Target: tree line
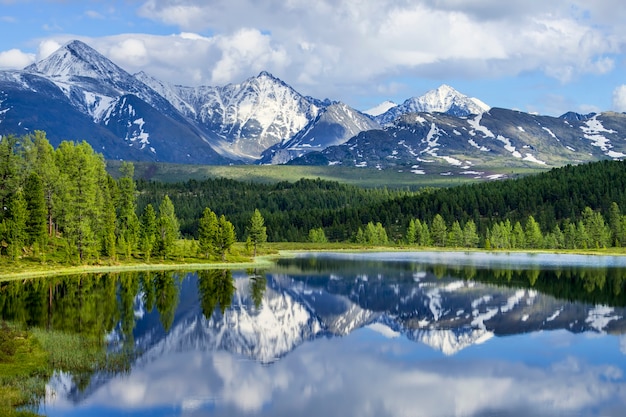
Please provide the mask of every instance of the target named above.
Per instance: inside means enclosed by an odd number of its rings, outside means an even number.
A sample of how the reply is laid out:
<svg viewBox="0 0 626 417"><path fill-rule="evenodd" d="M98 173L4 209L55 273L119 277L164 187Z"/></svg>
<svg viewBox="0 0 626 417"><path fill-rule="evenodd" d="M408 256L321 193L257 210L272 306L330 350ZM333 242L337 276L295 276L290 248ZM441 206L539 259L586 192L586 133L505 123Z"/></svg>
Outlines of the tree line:
<svg viewBox="0 0 626 417"><path fill-rule="evenodd" d="M620 161L606 161L554 169L546 173L515 179L412 192L392 189L368 189L318 179L264 184L223 179L192 180L178 183L165 183L133 179L134 166L123 162L117 180L107 173L105 160L86 143L62 142L56 150L48 142L43 131L22 137L7 136L0 139L0 257L16 260L28 256L55 257L64 262L96 262L102 259L172 257L179 237L189 238L185 254L223 261L235 242L244 240L250 253L256 255L257 245L266 241L354 242L366 245L400 244L413 246L478 247L493 249L586 249L626 246L626 219L621 210L626 204L626 164Z"/></svg>
<svg viewBox="0 0 626 417"><path fill-rule="evenodd" d="M170 257L180 236L180 224L173 201L164 193L156 204L145 204L140 211L137 205L138 192L132 163L122 163L117 181L107 172L105 160L86 142L79 143L64 141L55 150L49 143L44 132L38 131L22 137L8 136L0 138L0 258L15 260L31 256L45 260L53 257L59 261L73 263L96 262L102 259L139 258L150 260L152 256ZM207 207L203 217L196 220L205 222L197 243L206 257L215 256L223 260L236 239L233 225L223 215L218 218ZM257 218L250 228L250 244L254 247L265 238L265 227Z"/></svg>

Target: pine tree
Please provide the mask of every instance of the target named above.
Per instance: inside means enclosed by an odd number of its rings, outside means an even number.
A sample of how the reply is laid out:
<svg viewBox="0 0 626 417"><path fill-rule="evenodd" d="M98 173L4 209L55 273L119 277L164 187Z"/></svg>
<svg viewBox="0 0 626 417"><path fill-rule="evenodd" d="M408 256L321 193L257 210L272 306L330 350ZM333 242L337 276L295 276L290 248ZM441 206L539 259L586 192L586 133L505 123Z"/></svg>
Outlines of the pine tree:
<svg viewBox="0 0 626 417"><path fill-rule="evenodd" d="M408 245L413 245L415 244L417 239L416 240L417 231L415 219L411 219L408 226L406 234L406 241Z"/></svg>
<svg viewBox="0 0 626 417"><path fill-rule="evenodd" d="M157 224L156 213L152 205L148 204L144 209L141 219L140 230L140 247L143 254L144 260L149 261L156 244L157 234Z"/></svg>
<svg viewBox="0 0 626 417"><path fill-rule="evenodd" d="M16 151L18 141L16 137L12 135L0 137L0 222L5 219L12 196L17 192L19 186L18 157Z"/></svg>
<svg viewBox="0 0 626 417"><path fill-rule="evenodd" d="M458 220L455 220L452 225L449 233L447 242L448 246L455 247L459 247L463 246L463 231Z"/></svg>
<svg viewBox="0 0 626 417"><path fill-rule="evenodd" d="M41 248L43 248L47 234L47 212L42 180L37 173L31 172L26 181L24 189L24 197L26 201L26 205L28 212L28 216L26 224L27 236L27 243L31 245L36 243Z"/></svg>
<svg viewBox="0 0 626 417"><path fill-rule="evenodd" d="M62 142L55 152L56 160L60 171L59 184L60 192L56 194L57 199L55 204L58 208L59 227L66 241L67 254L70 259L76 254L81 261L98 252L98 247L97 231L101 230L104 214L103 177L106 173L104 167L104 162L101 155L95 154L87 142L76 144L69 142Z"/></svg>
<svg viewBox="0 0 626 417"><path fill-rule="evenodd" d="M625 242L626 244L624 233L621 211L617 203L613 202L612 203L609 209L609 226L611 231L611 235L612 245L616 247L621 247Z"/></svg>
<svg viewBox="0 0 626 417"><path fill-rule="evenodd" d="M476 226L474 221L471 219L465 223L463 230L463 246L471 248L475 248L478 244L480 239L478 235Z"/></svg>
<svg viewBox="0 0 626 417"><path fill-rule="evenodd" d="M118 237L123 234L125 245L124 251L128 259L138 246L139 236L139 220L136 211L136 192L135 183L133 179L134 171L134 167L132 163L127 162L123 162L120 169L123 176L118 180L119 198L117 203L118 207L118 212L117 216L118 224Z"/></svg>
<svg viewBox="0 0 626 417"><path fill-rule="evenodd" d="M248 233L251 240L253 244L254 249L253 256L256 256L257 250L257 246L267 241L267 229L264 223L264 219L258 209L255 210L251 218Z"/></svg>
<svg viewBox="0 0 626 417"><path fill-rule="evenodd" d="M174 248L174 244L180 233L180 228L178 220L175 213L175 209L168 195L165 195L159 207L159 214L157 222L157 252L164 257L170 256Z"/></svg>
<svg viewBox="0 0 626 417"><path fill-rule="evenodd" d="M198 234L198 240L199 250L207 259L215 250L216 240L218 232L218 219L216 214L209 208L205 208L202 217L199 221Z"/></svg>
<svg viewBox="0 0 626 417"><path fill-rule="evenodd" d="M534 249L543 247L543 236L539 225L536 221L533 216L529 216L526 223L525 233L526 247Z"/></svg>
<svg viewBox="0 0 626 417"><path fill-rule="evenodd" d="M224 261L226 254L230 249L236 240L235 230L233 224L224 217L222 214L218 220L217 229L218 231L216 236L215 243L214 247L217 255Z"/></svg>
<svg viewBox="0 0 626 417"><path fill-rule="evenodd" d="M598 212L593 211L590 207L586 207L583 212L583 221L587 235L589 248L604 248L609 244L611 236L611 230L605 223L603 216Z"/></svg>
<svg viewBox="0 0 626 417"><path fill-rule="evenodd" d="M447 227L443 218L440 214L436 214L432 222L430 229L430 234L433 242L435 246L445 246L446 242L447 232Z"/></svg>
<svg viewBox="0 0 626 417"><path fill-rule="evenodd" d="M24 198L22 190L18 189L16 193L10 199L8 210L8 218L5 219L7 226L7 232L9 247L9 253L12 259L17 260L20 256L28 237L27 232L27 220L28 218L27 203Z"/></svg>

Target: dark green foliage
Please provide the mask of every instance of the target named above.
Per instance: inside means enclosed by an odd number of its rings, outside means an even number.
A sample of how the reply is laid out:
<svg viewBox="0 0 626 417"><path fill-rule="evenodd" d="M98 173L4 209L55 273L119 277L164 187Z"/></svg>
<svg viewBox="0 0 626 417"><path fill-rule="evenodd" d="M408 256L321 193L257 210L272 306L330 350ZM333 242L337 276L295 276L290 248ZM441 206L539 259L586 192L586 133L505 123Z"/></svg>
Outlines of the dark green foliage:
<svg viewBox="0 0 626 417"><path fill-rule="evenodd" d="M144 209L141 217L140 232L140 248L143 253L144 260L149 261L157 240L157 224L156 213L152 205L148 204Z"/></svg>
<svg viewBox="0 0 626 417"><path fill-rule="evenodd" d="M43 186L43 182L40 177L36 172L31 172L26 181L24 188L24 197L26 201L26 208L28 212L28 217L26 221L27 241L28 244L38 243L43 247L47 233L47 212Z"/></svg>

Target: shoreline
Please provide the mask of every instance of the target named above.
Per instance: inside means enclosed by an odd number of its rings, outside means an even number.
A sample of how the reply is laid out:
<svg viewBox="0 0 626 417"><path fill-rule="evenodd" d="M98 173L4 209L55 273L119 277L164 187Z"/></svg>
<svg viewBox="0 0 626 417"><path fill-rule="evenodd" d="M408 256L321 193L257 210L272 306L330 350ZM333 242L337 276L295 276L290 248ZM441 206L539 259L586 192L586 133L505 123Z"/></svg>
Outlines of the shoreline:
<svg viewBox="0 0 626 417"><path fill-rule="evenodd" d="M371 247L317 248L285 249L277 249L277 253L264 254L245 262L226 262L210 263L202 262L182 263L178 262L166 263L132 263L113 265L91 265L61 266L41 269L29 268L18 272L0 273L0 282L11 281L21 279L26 279L89 273L110 273L132 271L180 271L218 269L241 269L271 267L275 264L276 259L294 257L301 254L320 252L354 253L395 252L436 252L505 254L519 253L532 254L574 255L589 256L603 256L626 257L626 250L614 251L610 249L602 250L489 250L478 248L448 248L430 247L426 248L396 247Z"/></svg>

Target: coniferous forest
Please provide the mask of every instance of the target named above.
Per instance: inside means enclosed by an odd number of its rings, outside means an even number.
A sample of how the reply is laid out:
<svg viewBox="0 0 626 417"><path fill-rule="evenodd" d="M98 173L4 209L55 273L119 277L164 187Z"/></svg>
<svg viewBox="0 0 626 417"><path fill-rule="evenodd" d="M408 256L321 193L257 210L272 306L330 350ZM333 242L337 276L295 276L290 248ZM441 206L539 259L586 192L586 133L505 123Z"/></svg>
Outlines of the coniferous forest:
<svg viewBox="0 0 626 417"><path fill-rule="evenodd" d="M115 180L107 171L105 160L86 143L63 142L56 150L48 143L44 131L21 137L5 136L0 142L0 259L16 261L28 257L44 259L52 255L63 262L84 263L102 260L168 258L178 238L184 237L195 243L188 248L194 255L222 261L234 243L247 241L251 248L262 242L353 242L365 245L396 245L499 249L592 249L626 246L626 216L621 213L626 204L626 164L620 161L606 161L554 169L546 173L521 178L415 192L393 189L366 189L319 179L267 184L220 179L168 183L133 180L134 166L124 162Z"/></svg>

